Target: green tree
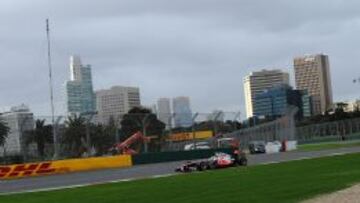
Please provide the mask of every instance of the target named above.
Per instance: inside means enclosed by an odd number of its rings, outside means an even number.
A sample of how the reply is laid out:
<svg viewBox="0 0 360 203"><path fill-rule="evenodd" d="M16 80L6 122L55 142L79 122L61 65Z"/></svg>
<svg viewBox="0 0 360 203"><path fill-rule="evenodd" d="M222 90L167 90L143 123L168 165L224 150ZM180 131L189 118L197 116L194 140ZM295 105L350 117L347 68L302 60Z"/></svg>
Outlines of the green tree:
<svg viewBox="0 0 360 203"><path fill-rule="evenodd" d="M26 132L26 144L27 146L32 143L36 143L37 145L37 150L38 154L42 159L45 155L45 148L46 144L51 143L53 143L52 130L52 126L50 125L45 125L45 120L36 120L35 127L35 129Z"/></svg>
<svg viewBox="0 0 360 203"><path fill-rule="evenodd" d="M71 115L73 116L69 116L65 123L66 126L64 135L62 138L62 142L64 145L65 151L69 156L74 157L79 157L83 154L82 153L86 151L86 121L84 117L76 115Z"/></svg>
<svg viewBox="0 0 360 203"><path fill-rule="evenodd" d="M2 118L0 118L0 146L4 146L6 141L6 139L8 136L10 129L5 121L4 122Z"/></svg>
<svg viewBox="0 0 360 203"><path fill-rule="evenodd" d="M109 125L104 126L106 125L96 124L98 125L92 124L90 126L90 134L92 146L94 147L96 151L96 155L99 156L103 155L109 152L109 150L115 143L115 137L114 126L112 126L110 122Z"/></svg>
<svg viewBox="0 0 360 203"><path fill-rule="evenodd" d="M124 115L123 119L121 122L121 131L123 136L121 138L122 141L126 139L130 136L138 131L143 131L144 128L146 132L146 136L152 136L153 138L148 148L153 151L159 150L160 145L163 138L163 133L165 128L165 124L158 120L156 115L151 112L151 110L144 108L140 107L136 107L131 109L128 113Z"/></svg>

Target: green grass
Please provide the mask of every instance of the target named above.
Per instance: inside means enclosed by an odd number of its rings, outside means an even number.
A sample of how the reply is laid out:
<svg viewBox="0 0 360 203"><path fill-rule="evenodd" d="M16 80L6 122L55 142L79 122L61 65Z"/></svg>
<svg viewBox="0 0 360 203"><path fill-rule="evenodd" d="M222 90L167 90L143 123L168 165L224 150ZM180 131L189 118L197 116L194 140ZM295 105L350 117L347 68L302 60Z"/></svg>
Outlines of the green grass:
<svg viewBox="0 0 360 203"><path fill-rule="evenodd" d="M59 202L74 203L83 202L90 203L94 202L99 203L115 203L119 202L126 203L205 203L258 202L297 202L320 194L327 193L342 189L350 186L353 184L360 182L360 154L354 154L350 155L346 155L289 162L277 164L243 167L174 176L165 178L138 180L138 181L109 184L47 192L29 193L6 196L0 196L0 203L48 203Z"/></svg>
<svg viewBox="0 0 360 203"><path fill-rule="evenodd" d="M303 151L314 151L330 149L335 149L347 147L355 147L360 146L360 141L353 141L351 142L332 142L324 143L312 144L308 144L298 145L298 150Z"/></svg>

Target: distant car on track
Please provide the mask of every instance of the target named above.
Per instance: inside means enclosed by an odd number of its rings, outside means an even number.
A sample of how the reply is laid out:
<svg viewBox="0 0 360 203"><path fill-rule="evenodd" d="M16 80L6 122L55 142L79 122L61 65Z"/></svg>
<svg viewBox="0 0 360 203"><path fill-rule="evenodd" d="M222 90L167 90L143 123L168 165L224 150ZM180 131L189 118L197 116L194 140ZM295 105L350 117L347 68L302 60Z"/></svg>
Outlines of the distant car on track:
<svg viewBox="0 0 360 203"><path fill-rule="evenodd" d="M266 153L266 145L265 141L253 141L249 143L249 152L252 154L262 153Z"/></svg>
<svg viewBox="0 0 360 203"><path fill-rule="evenodd" d="M184 151L196 150L211 149L211 147L210 147L208 142L197 142L194 144L195 143L188 144L184 146Z"/></svg>

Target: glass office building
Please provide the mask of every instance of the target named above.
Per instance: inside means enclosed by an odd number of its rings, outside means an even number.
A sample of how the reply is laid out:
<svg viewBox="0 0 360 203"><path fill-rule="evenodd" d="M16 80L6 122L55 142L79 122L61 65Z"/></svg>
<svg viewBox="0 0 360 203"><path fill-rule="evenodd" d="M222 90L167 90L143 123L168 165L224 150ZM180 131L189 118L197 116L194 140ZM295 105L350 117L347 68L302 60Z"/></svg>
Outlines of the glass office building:
<svg viewBox="0 0 360 203"><path fill-rule="evenodd" d="M311 98L306 91L297 90L293 90L289 85L279 85L272 88L268 89L263 92L256 95L254 102L254 115L258 117L279 117L285 114L287 110L290 106L295 106L299 108L297 116L298 119L305 117L311 116Z"/></svg>

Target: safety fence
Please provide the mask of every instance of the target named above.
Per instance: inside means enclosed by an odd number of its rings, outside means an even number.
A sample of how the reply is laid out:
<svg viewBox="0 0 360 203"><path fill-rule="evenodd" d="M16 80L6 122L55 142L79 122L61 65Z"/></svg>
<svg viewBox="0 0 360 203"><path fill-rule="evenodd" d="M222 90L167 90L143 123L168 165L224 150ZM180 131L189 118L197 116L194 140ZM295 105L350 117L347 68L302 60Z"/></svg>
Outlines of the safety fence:
<svg viewBox="0 0 360 203"><path fill-rule="evenodd" d="M317 124L296 127L296 137L299 143L312 143L319 142L338 141L349 140L360 139L360 118L355 118L351 119L347 119L338 121L328 122Z"/></svg>
<svg viewBox="0 0 360 203"><path fill-rule="evenodd" d="M250 142L255 141L263 141L268 142L277 141L296 140L296 132L295 121L294 117L297 112L298 108L292 108L294 109L289 109L287 113L282 117L270 122L265 123L253 126L253 127L242 129L229 133L224 134L222 137L227 138L235 138L240 141L241 148L247 148ZM220 139L218 138L212 138L212 142L214 142L214 139Z"/></svg>

